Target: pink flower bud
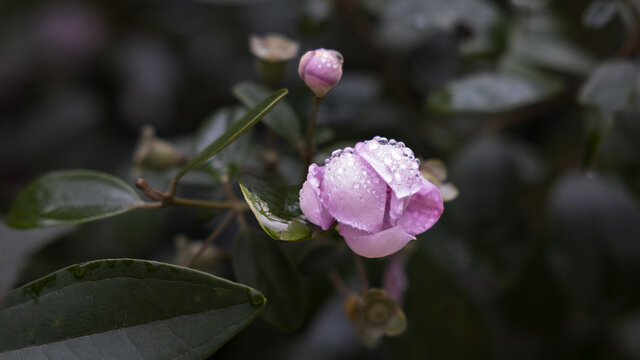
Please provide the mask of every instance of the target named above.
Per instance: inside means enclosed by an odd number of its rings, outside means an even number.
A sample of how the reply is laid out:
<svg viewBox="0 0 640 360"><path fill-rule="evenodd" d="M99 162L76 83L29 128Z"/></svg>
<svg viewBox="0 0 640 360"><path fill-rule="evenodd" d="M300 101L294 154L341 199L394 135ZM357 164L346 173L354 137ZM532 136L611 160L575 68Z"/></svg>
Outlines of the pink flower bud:
<svg viewBox="0 0 640 360"><path fill-rule="evenodd" d="M412 151L401 142L376 136L373 140L357 143L355 147L335 151L322 167L312 164L300 194L300 208L308 220L324 229L328 229L335 220L339 222L339 232L353 251L359 255L372 258L390 255L400 250L411 240L434 225L443 211L443 202L441 194L437 187L423 177L419 170L419 160L415 158Z"/></svg>
<svg viewBox="0 0 640 360"><path fill-rule="evenodd" d="M314 93L316 97L323 98L329 90L331 90L340 81L342 74L343 56L336 50L318 49L317 50L309 51L303 55L300 61L298 71L301 78L305 83Z"/></svg>

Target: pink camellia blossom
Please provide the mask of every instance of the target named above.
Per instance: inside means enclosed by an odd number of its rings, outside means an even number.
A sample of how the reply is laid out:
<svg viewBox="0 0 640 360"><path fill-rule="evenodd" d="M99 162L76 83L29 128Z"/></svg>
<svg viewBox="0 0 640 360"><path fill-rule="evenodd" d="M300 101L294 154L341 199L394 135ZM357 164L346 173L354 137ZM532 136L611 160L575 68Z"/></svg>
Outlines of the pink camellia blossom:
<svg viewBox="0 0 640 360"><path fill-rule="evenodd" d="M317 98L324 98L327 92L333 88L340 80L342 75L343 57L338 51L325 49L317 49L304 54L300 60L298 69L299 75L305 83L314 93Z"/></svg>
<svg viewBox="0 0 640 360"><path fill-rule="evenodd" d="M300 193L300 208L309 221L326 230L337 220L339 224L339 232L353 251L362 256L372 258L387 256L400 250L417 235L433 226L443 212L443 202L441 194L437 187L425 179L419 171L419 160L414 157L413 152L402 143L380 137L376 137L371 140L357 143L354 148L347 148L334 151L331 157L325 161L325 166L310 165L308 175Z"/></svg>

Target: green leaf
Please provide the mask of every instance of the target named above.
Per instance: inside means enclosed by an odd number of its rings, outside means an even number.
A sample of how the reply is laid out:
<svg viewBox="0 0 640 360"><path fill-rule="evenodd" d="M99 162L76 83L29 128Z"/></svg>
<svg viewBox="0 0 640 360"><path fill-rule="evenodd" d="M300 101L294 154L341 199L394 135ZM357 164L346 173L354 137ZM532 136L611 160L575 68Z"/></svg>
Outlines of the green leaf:
<svg viewBox="0 0 640 360"><path fill-rule="evenodd" d="M592 28L600 28L608 24L614 17L618 11L619 6L616 2L608 0L596 0L591 2L583 13L582 21L585 26Z"/></svg>
<svg viewBox="0 0 640 360"><path fill-rule="evenodd" d="M8 290L12 288L20 271L24 268L24 262L27 257L36 250L74 230L74 226L64 227L47 228L28 231L22 231L11 228L4 224L4 221L0 220L0 303Z"/></svg>
<svg viewBox="0 0 640 360"><path fill-rule="evenodd" d="M304 284L298 270L277 243L260 231L250 228L238 235L234 242L233 251L233 267L238 281L245 283L262 291L269 300L262 317L271 324L285 331L292 331L300 327L305 319L308 306Z"/></svg>
<svg viewBox="0 0 640 360"><path fill-rule="evenodd" d="M273 238L279 240L293 241L321 237L328 232L309 222L304 218L299 206L299 187L285 185L276 179L269 177L244 176L239 179L241 189L247 202L264 231Z"/></svg>
<svg viewBox="0 0 640 360"><path fill-rule="evenodd" d="M289 104L283 101L273 108L271 112L264 117L264 123L279 135L295 144L300 142L303 136L298 118L294 111ZM233 87L232 91L236 98L242 102L245 106L252 107L256 105L262 99L269 94L269 90L262 85L248 82L244 82L238 84Z"/></svg>
<svg viewBox="0 0 640 360"><path fill-rule="evenodd" d="M190 171L204 163L217 153L226 147L251 128L270 111L271 111L278 102L288 93L288 89L280 89L270 94L251 109L238 121L230 125L222 135L209 145L201 152L193 157L191 161L176 175L175 179L178 180Z"/></svg>
<svg viewBox="0 0 640 360"><path fill-rule="evenodd" d="M78 358L87 359L106 358L115 359L205 359L258 316L265 303L264 297L256 290L198 271L162 263L127 259L94 261L65 268L11 292L0 307L0 358L23 359Z"/></svg>
<svg viewBox="0 0 640 360"><path fill-rule="evenodd" d="M196 135L195 144L195 149L196 153L200 153L207 148L207 146L222 136L229 126L246 114L246 110L239 106L228 106L220 109L212 114L201 127ZM240 138L218 153L205 164L219 177L231 177L238 171L240 166L246 162L251 144L251 138L249 134Z"/></svg>
<svg viewBox="0 0 640 360"><path fill-rule="evenodd" d="M18 228L36 228L85 222L116 215L135 209L143 203L133 188L128 185L121 180L108 174L87 170L67 170L51 172L39 178L27 186L16 198L11 208L6 221L10 226Z"/></svg>
<svg viewBox="0 0 640 360"><path fill-rule="evenodd" d="M446 86L444 90L431 94L427 100L427 105L430 110L445 113L459 113L492 114L509 111L541 101L556 93L559 88L558 83L541 75L520 74L503 71L482 72L469 75L455 80Z"/></svg>
<svg viewBox="0 0 640 360"><path fill-rule="evenodd" d="M628 60L613 60L602 63L594 70L580 90L578 97L580 103L584 105L593 106L597 108L604 113L610 115L615 113L623 109L636 99L632 96L636 90L636 84L640 82L640 70L636 64Z"/></svg>

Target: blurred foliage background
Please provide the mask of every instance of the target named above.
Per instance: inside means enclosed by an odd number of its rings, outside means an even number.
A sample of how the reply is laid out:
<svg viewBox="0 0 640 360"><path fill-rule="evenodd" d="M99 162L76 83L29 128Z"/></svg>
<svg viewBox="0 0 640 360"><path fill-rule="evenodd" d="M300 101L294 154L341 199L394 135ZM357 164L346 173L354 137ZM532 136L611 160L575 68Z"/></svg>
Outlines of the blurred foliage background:
<svg viewBox="0 0 640 360"><path fill-rule="evenodd" d="M640 3L636 0L494 0L339 0L269 1L265 0L35 1L3 1L0 5L0 214L7 212L16 193L38 175L53 169L86 168L113 173L133 183L132 156L142 125L151 123L160 135L186 147L202 123L219 108L238 103L230 90L239 81L259 81L247 43L250 34L281 33L300 41L302 52L321 47L339 50L345 57L343 80L327 97L319 116L322 153L378 135L400 139L423 158L442 158L449 167L449 180L458 186L460 197L446 205L441 222L420 237L408 265L409 288L404 304L409 326L405 335L385 340L377 349L365 349L357 338L312 251L303 254L287 243L306 277L313 310L299 332L283 333L258 320L224 347L213 358L323 359L327 358L408 359L529 358L640 359L640 99ZM70 264L107 257L132 257L173 261L180 235L202 240L221 218L217 214L203 210L165 209L157 212L138 212L71 228L20 232L0 225L0 291L19 285ZM286 99L306 122L312 98L290 63L282 84L292 92ZM186 180L191 195L213 199L220 196L220 187L195 176ZM252 142L259 144L240 165L254 166L264 160L259 153L269 139L264 126L254 129ZM281 173L299 183L303 169L286 155L276 160ZM373 284L380 277L383 261L367 261ZM220 248L229 247L235 231L232 227L218 240ZM146 177L150 182L166 188L166 176ZM216 268L216 274L233 277L229 264ZM278 138L276 147L294 156L290 145Z"/></svg>

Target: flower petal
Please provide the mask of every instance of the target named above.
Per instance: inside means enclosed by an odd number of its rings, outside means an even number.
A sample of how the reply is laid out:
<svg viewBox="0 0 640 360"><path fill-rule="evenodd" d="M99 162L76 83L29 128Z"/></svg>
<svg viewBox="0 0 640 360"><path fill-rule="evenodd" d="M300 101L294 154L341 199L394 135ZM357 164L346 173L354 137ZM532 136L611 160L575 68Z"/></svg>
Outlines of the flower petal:
<svg viewBox="0 0 640 360"><path fill-rule="evenodd" d="M410 234L415 235L422 233L434 225L441 215L443 211L443 202L441 194L438 188L423 177L422 186L417 193L411 196L409 203L401 217L396 221L395 225L400 226Z"/></svg>
<svg viewBox="0 0 640 360"><path fill-rule="evenodd" d="M377 231L381 228L384 216L387 193L387 185L378 175L365 160L353 153L352 149L348 148L343 151L335 152L325 168L322 187L321 200L331 215L337 219L340 223L349 225L361 230L372 232Z"/></svg>
<svg viewBox="0 0 640 360"><path fill-rule="evenodd" d="M300 192L300 208L309 221L319 226L324 230L326 230L330 227L334 220L325 207L321 204L320 198L323 174L324 174L324 168L313 164L309 166L309 171L307 177Z"/></svg>
<svg viewBox="0 0 640 360"><path fill-rule="evenodd" d="M390 219L395 220L402 216L402 215L410 200L410 197L407 197L399 199L395 194L395 192L391 192L390 196L389 205L389 213Z"/></svg>
<svg viewBox="0 0 640 360"><path fill-rule="evenodd" d="M348 246L357 254L365 257L372 258L383 257L394 253L402 249L410 240L415 240L414 236L409 234L401 227L397 226L375 233L370 233L356 229L350 226L341 223L339 227L339 232L344 238Z"/></svg>
<svg viewBox="0 0 640 360"><path fill-rule="evenodd" d="M374 139L356 144L355 149L356 153L366 160L395 193L396 197L400 199L413 194L420 190L422 174L419 171L419 162L415 157L410 149L405 147L403 143L379 137L375 137Z"/></svg>

